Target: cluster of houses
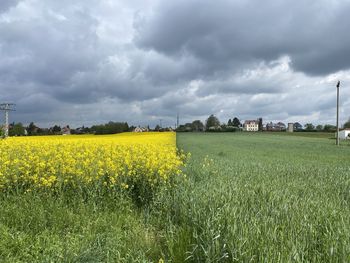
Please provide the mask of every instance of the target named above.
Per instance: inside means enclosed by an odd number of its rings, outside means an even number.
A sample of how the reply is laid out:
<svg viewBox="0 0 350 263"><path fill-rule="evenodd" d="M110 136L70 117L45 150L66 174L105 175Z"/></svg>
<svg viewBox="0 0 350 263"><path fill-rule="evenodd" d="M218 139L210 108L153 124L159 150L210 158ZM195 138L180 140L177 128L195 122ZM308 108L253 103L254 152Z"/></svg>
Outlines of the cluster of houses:
<svg viewBox="0 0 350 263"><path fill-rule="evenodd" d="M272 122L265 124L262 123L262 118L260 118L256 120L246 120L243 125L243 130L246 131L286 131L290 132L299 131L303 129L303 126L299 123L298 122L294 123L288 123L288 126L282 122L272 123L274 122Z"/></svg>
<svg viewBox="0 0 350 263"><path fill-rule="evenodd" d="M303 130L303 126L298 122L294 123L288 123L288 125L286 125L282 122L275 123L271 122L264 125L261 118L260 118L256 120L246 120L243 125L243 130L249 132L254 131L252 132L259 131L271 131L271 132L275 131L279 132L284 131L290 132L301 131ZM350 129L344 129L339 132L339 138L344 140L346 139L350 139Z"/></svg>

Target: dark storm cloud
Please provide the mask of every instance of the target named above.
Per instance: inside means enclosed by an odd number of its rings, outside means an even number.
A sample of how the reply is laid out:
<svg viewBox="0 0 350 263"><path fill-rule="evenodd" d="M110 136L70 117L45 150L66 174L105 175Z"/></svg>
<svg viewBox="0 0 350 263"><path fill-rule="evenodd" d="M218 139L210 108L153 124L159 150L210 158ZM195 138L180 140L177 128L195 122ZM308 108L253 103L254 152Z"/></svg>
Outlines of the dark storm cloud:
<svg viewBox="0 0 350 263"><path fill-rule="evenodd" d="M0 14L5 11L6 11L12 7L17 5L17 3L21 0L1 0L0 5Z"/></svg>
<svg viewBox="0 0 350 263"><path fill-rule="evenodd" d="M214 66L214 71L234 65L237 70L245 64L259 60L272 61L283 55L289 55L296 70L302 71L308 74L326 74L350 68L350 36L348 32L350 25L350 19L348 15L350 11L350 1L272 1L235 1L221 0L217 1L181 0L171 2L167 1L162 3L152 17L143 19L136 25L139 35L135 38L139 46L148 49L153 49L169 55L180 56L189 53L194 55L205 63Z"/></svg>
<svg viewBox="0 0 350 263"><path fill-rule="evenodd" d="M70 121L78 125L98 123L110 120L127 120L142 124L157 124L160 118L171 126L175 122L176 112L180 112L182 121L203 120L211 113L217 114L223 121L236 115L245 118L265 117L269 119L291 119L295 116L316 121L330 119L334 110L333 89L337 78L349 83L350 51L349 19L350 1L331 0L307 1L208 0L150 1L135 0L131 1L65 0L27 0L17 1L1 0L0 5L0 101L12 101L18 103L14 119L22 122L39 121L48 125L58 122L65 124ZM344 112L348 111L350 94L345 88L342 92Z"/></svg>

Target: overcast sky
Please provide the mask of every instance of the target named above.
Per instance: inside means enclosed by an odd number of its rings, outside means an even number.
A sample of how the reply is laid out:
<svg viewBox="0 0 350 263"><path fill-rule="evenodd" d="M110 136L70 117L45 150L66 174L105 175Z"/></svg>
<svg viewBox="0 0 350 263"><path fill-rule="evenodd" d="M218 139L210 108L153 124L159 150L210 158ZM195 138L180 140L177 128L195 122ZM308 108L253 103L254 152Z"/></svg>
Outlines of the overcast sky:
<svg viewBox="0 0 350 263"><path fill-rule="evenodd" d="M237 115L241 120L263 117L264 122L270 121L328 123L335 124L336 100L336 81L341 80L341 123L345 122L350 116L350 0L283 0L162 0L0 0L0 102L13 102L17 104L17 111L11 114L11 121L20 121L26 124L32 121L46 128L55 124L76 126L103 123L107 121L126 121L135 125L156 125L161 118L164 125L174 125L179 111L181 123L198 119L204 120L211 114L216 114L223 123Z"/></svg>

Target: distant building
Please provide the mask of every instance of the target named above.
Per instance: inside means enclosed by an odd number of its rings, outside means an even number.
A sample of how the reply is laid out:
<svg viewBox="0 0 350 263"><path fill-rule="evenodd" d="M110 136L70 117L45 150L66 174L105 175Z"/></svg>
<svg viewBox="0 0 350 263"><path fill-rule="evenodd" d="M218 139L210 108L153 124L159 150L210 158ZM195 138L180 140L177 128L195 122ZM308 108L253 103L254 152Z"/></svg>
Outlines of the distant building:
<svg viewBox="0 0 350 263"><path fill-rule="evenodd" d="M70 135L71 134L71 130L69 126L68 125L62 128L62 135Z"/></svg>
<svg viewBox="0 0 350 263"><path fill-rule="evenodd" d="M132 131L135 132L147 132L150 130L148 128L142 127L137 127Z"/></svg>
<svg viewBox="0 0 350 263"><path fill-rule="evenodd" d="M285 124L283 122L279 122L276 124L280 127L281 131L286 131L286 127L287 128Z"/></svg>
<svg viewBox="0 0 350 263"><path fill-rule="evenodd" d="M244 122L243 129L245 131L259 131L259 120L247 120Z"/></svg>
<svg viewBox="0 0 350 263"><path fill-rule="evenodd" d="M285 131L286 129L286 125L284 123L280 122L276 123L271 122L267 124L266 125L266 131L276 131L280 132L281 131Z"/></svg>
<svg viewBox="0 0 350 263"><path fill-rule="evenodd" d="M339 131L339 139L344 140L350 140L350 129L346 129Z"/></svg>

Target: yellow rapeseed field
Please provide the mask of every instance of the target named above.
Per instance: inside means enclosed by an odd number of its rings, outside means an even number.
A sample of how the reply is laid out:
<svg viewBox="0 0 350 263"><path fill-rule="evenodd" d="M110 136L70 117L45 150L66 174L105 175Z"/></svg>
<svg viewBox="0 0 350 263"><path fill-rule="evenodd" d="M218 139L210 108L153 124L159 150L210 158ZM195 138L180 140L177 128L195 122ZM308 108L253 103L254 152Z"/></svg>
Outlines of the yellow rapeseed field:
<svg viewBox="0 0 350 263"><path fill-rule="evenodd" d="M96 136L92 135L25 137L15 137L0 141L0 189L4 190L17 187L29 190L40 188L49 188L54 189L58 187L87 185L97 183L107 187L118 187L129 188L133 183L141 181L145 182L151 187L167 182L174 176L180 175L185 155L177 153L176 144L176 135L172 132L165 133L126 133L115 135Z"/></svg>

